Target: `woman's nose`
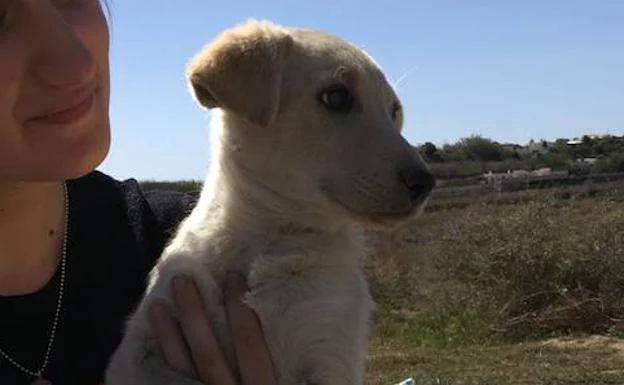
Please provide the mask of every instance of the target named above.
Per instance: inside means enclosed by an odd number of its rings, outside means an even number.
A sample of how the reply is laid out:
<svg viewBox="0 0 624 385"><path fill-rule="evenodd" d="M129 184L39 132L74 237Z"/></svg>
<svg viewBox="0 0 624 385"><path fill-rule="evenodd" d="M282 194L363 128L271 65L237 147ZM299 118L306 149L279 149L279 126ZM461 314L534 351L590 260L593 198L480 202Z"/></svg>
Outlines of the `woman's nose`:
<svg viewBox="0 0 624 385"><path fill-rule="evenodd" d="M44 6L45 10L37 13L37 22L31 24L32 42L36 48L33 54L32 69L36 78L45 85L57 87L83 85L93 80L97 72L96 60L77 34L75 28L79 28L79 23L74 26L65 19L63 13L50 5L51 10Z"/></svg>

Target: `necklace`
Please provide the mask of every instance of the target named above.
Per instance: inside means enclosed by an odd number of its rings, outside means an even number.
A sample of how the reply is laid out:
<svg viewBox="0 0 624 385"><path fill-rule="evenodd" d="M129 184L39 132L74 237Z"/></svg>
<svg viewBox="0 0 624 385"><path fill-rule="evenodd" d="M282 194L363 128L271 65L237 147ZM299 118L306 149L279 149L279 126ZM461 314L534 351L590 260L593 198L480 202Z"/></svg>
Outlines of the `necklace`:
<svg viewBox="0 0 624 385"><path fill-rule="evenodd" d="M7 354L4 350L0 348L0 355L13 365L27 374L37 378L32 385L52 385L51 382L43 378L43 373L48 364L52 347L56 333L62 304L65 282L67 244L68 237L69 213L69 196L67 186L64 182L63 186L64 190L64 225L62 245L62 252L60 266L60 276L59 289L56 307L46 351L44 357L43 362L39 369L35 371L28 369Z"/></svg>

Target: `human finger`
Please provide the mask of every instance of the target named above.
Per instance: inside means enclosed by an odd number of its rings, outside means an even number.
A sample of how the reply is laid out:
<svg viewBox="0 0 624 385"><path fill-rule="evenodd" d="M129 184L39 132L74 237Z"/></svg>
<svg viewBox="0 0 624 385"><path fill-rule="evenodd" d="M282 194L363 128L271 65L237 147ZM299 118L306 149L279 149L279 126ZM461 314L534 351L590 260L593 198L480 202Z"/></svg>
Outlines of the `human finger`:
<svg viewBox="0 0 624 385"><path fill-rule="evenodd" d="M242 301L242 297L247 290L247 286L243 277L239 274L231 273L226 278L224 290L225 302L230 328L234 343L237 360L243 385L274 385L276 380L272 361L257 314Z"/></svg>
<svg viewBox="0 0 624 385"><path fill-rule="evenodd" d="M192 359L185 343L179 326L171 315L165 301L156 301L150 308L150 321L165 360L171 369L194 378L196 375Z"/></svg>
<svg viewBox="0 0 624 385"><path fill-rule="evenodd" d="M173 283L174 299L179 310L179 318L182 331L190 350L192 359L200 378L205 384L214 385L237 385L214 336L212 329L204 308L204 303L197 288L190 279L180 277L175 279Z"/></svg>

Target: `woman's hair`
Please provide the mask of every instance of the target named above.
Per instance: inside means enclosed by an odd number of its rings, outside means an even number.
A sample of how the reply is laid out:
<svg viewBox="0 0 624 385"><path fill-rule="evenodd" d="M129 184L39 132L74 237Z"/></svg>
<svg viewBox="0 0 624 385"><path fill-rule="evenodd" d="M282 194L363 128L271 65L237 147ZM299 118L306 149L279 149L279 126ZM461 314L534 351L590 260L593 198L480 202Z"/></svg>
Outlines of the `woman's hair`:
<svg viewBox="0 0 624 385"><path fill-rule="evenodd" d="M111 1L109 0L99 0L103 6L106 19L110 29L111 27L112 29L112 24L111 17L112 19L111 10Z"/></svg>

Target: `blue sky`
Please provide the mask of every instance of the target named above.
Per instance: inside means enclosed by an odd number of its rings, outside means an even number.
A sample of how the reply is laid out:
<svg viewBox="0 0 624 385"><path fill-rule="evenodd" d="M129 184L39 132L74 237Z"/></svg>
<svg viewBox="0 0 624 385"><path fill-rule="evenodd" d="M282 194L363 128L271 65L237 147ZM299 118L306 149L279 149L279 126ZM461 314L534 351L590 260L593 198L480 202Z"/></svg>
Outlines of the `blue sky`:
<svg viewBox="0 0 624 385"><path fill-rule="evenodd" d="M112 92L111 108L113 143L109 157L99 169L119 178L170 180L202 179L209 165L208 114L197 107L188 93L183 74L186 62L201 46L223 29L249 18L265 18L281 24L315 28L334 33L366 49L394 81L405 75L398 88L406 113L405 136L412 143L432 142L442 144L473 134L480 134L502 142L526 143L531 139L569 137L597 133L624 134L624 0L430 0L376 1L316 0L312 1L262 0L217 1L195 0L112 0L111 54Z"/></svg>

